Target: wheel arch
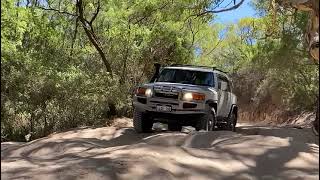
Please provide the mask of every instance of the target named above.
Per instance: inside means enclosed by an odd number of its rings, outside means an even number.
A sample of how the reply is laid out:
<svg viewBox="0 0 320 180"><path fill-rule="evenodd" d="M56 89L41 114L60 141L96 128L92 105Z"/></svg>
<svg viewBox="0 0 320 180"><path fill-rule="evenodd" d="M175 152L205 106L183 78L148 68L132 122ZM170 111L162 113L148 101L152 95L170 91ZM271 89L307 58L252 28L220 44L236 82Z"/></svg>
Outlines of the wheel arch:
<svg viewBox="0 0 320 180"><path fill-rule="evenodd" d="M217 102L213 100L208 100L207 99L206 104L208 104L211 108L212 106L217 114Z"/></svg>
<svg viewBox="0 0 320 180"><path fill-rule="evenodd" d="M235 113L236 117L238 117L238 106L236 104L232 104L231 107L230 111L228 115L228 117L230 117L231 113Z"/></svg>

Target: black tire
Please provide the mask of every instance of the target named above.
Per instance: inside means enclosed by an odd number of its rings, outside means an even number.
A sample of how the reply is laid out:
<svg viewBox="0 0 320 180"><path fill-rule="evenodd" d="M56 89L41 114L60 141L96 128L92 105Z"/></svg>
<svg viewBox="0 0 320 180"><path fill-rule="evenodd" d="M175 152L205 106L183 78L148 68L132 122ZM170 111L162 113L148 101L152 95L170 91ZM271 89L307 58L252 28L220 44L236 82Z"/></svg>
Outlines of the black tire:
<svg viewBox="0 0 320 180"><path fill-rule="evenodd" d="M146 132L150 132L152 129L153 122L152 119L148 118L146 114L138 111L136 110L134 110L133 117L133 125L136 132L141 133Z"/></svg>
<svg viewBox="0 0 320 180"><path fill-rule="evenodd" d="M196 128L197 131L202 130L208 131L212 131L215 130L216 120L216 114L214 109L208 105L206 105L206 113L200 118L198 120L195 128Z"/></svg>
<svg viewBox="0 0 320 180"><path fill-rule="evenodd" d="M180 124L176 123L168 123L168 130L171 131L181 131L182 127Z"/></svg>
<svg viewBox="0 0 320 180"><path fill-rule="evenodd" d="M236 112L232 112L230 115L230 117L228 119L227 126L227 130L229 130L235 132L236 132L237 115Z"/></svg>
<svg viewBox="0 0 320 180"><path fill-rule="evenodd" d="M219 123L218 125L217 123L217 128L222 130L226 128L226 125L225 124Z"/></svg>

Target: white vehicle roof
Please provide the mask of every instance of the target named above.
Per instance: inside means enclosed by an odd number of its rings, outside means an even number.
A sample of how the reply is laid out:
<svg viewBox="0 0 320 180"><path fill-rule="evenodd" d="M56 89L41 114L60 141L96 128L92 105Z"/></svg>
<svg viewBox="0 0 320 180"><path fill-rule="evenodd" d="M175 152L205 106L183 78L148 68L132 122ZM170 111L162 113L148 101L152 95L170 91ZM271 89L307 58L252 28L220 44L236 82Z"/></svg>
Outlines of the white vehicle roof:
<svg viewBox="0 0 320 180"><path fill-rule="evenodd" d="M163 67L166 69L176 69L189 70L194 71L209 72L213 72L213 71L212 67L211 69L207 68L193 67L189 66L191 67L187 66L189 67L177 66L172 66L168 67Z"/></svg>
<svg viewBox="0 0 320 180"><path fill-rule="evenodd" d="M212 68L208 67L201 67L193 66L195 67L191 66L170 66L166 67L162 67L165 69L177 69L188 70L193 71L208 72L212 72L226 76L229 81L230 81L230 79L227 74L218 70L214 70L212 66Z"/></svg>

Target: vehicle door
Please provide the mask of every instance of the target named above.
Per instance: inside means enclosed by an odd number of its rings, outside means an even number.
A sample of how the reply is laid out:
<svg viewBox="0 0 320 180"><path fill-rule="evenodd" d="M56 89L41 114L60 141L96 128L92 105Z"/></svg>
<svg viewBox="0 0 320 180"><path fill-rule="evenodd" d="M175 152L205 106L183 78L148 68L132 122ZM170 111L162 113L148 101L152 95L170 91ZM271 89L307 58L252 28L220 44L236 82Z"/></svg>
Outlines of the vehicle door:
<svg viewBox="0 0 320 180"><path fill-rule="evenodd" d="M223 115L223 111L222 113L223 109L224 99L224 94L221 88L222 76L218 73L216 73L217 87L218 98L217 111L217 116L220 117Z"/></svg>
<svg viewBox="0 0 320 180"><path fill-rule="evenodd" d="M219 97L218 110L218 116L223 117L227 117L228 115L228 104L229 94L228 89L230 92L230 86L228 86L228 81L226 77L224 75L220 74L218 76L218 81Z"/></svg>
<svg viewBox="0 0 320 180"><path fill-rule="evenodd" d="M227 90L226 88L227 99L225 109L226 113L225 111L225 117L229 116L230 111L231 109L232 103L231 99L232 101L232 85L231 80L230 82L227 78Z"/></svg>

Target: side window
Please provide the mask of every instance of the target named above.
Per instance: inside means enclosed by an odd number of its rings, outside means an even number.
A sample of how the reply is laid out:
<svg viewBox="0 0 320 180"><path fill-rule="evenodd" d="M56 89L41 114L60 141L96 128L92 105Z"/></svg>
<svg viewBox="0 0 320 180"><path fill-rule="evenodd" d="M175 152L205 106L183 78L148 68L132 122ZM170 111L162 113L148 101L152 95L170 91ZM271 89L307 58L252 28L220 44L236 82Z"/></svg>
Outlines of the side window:
<svg viewBox="0 0 320 180"><path fill-rule="evenodd" d="M219 74L215 74L217 75L217 79L218 83L217 81L218 85L218 89L221 89L221 80L222 82L221 75Z"/></svg>
<svg viewBox="0 0 320 180"><path fill-rule="evenodd" d="M227 83L227 92L231 92L231 84L228 80Z"/></svg>
<svg viewBox="0 0 320 180"><path fill-rule="evenodd" d="M227 90L225 91L230 92L231 92L231 84L225 76L218 74L217 73L218 81L218 89L221 89L221 81L228 83L227 84Z"/></svg>

